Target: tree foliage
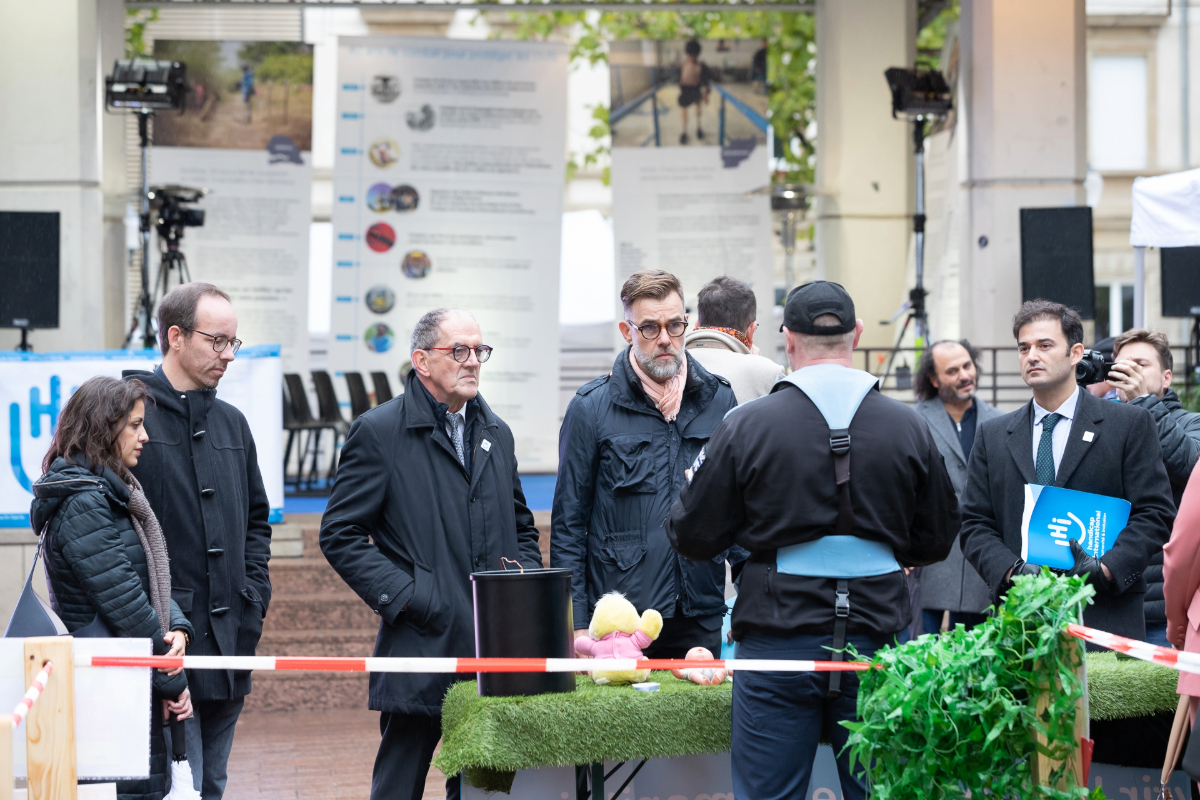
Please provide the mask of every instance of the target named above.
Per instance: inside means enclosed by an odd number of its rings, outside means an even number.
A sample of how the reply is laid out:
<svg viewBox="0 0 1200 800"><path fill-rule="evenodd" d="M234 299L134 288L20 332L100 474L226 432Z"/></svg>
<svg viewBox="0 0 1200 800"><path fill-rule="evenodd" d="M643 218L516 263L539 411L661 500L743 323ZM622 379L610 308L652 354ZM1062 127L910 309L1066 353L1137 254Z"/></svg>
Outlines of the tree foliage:
<svg viewBox="0 0 1200 800"><path fill-rule="evenodd" d="M1076 621L1080 603L1089 602L1095 591L1080 578L1057 578L1044 569L1042 575L1019 577L994 616L970 632L961 625L942 635L925 635L901 647L880 649L871 663L878 668L862 674L858 697L858 722L842 722L851 732L848 742L852 761L870 765L871 796L877 800L942 799L986 796L1000 800L1074 800L1103 797L1099 790L1089 795L1085 787L1075 787L1068 766L1062 765L1050 776L1052 785L1062 779L1068 788L1033 787L1030 769L1036 753L1064 763L1077 746L1074 727L1076 704L1085 690L1076 674L1083 660L1083 644L1065 633L1068 624ZM1046 696L1046 706L1038 712L1038 695ZM1035 734L1045 736L1045 744L1038 744Z"/></svg>

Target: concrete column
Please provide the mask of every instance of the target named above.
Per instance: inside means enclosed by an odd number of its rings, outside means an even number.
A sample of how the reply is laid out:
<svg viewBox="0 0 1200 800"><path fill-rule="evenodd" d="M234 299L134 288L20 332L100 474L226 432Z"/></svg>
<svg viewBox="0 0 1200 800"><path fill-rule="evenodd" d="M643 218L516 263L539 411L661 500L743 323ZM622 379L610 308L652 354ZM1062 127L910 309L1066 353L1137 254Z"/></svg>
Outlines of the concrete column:
<svg viewBox="0 0 1200 800"><path fill-rule="evenodd" d="M40 0L34 4L17 0L0 0L0 76L0 109L0 211L58 211L60 215L60 326L58 330L35 331L30 337L37 351L94 349L104 342L103 202L99 137L101 122L103 84L100 78L100 38L97 0ZM19 332L0 329L0 349L11 349L19 339Z"/></svg>
<svg viewBox="0 0 1200 800"><path fill-rule="evenodd" d="M961 247L961 333L980 346L1012 345L1011 319L1021 302L1019 209L1082 205L1085 201L1087 114L1085 0L963 0L960 32L962 55L958 96L961 186L965 194L966 240Z"/></svg>
<svg viewBox="0 0 1200 800"><path fill-rule="evenodd" d="M858 315L865 323L863 346L886 346L894 343L895 328L878 324L890 316L907 297L906 272L914 197L914 165L909 124L891 118L891 98L883 73L889 66L911 67L915 60L916 0L817 0L817 88L818 146L817 183L821 194L816 203L817 275L844 285L854 298Z"/></svg>

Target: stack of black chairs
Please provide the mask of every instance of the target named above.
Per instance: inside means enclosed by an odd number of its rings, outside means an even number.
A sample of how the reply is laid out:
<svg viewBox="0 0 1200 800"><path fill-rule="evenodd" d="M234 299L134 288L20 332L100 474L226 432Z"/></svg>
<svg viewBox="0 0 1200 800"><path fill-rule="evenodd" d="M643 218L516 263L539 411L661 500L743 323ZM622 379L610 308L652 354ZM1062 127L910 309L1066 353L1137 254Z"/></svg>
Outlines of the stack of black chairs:
<svg viewBox="0 0 1200 800"><path fill-rule="evenodd" d="M284 374L283 407L284 430L288 433L284 456L285 487L292 486L295 492L306 494L328 494L336 474L340 444L344 443L351 423L372 407L362 374L357 372L344 373L350 398L350 423L343 416L330 374L322 369L311 372L318 403L318 414L313 416L303 378L297 373ZM391 400L393 396L386 372L373 372L371 376L375 391L375 405ZM327 430L332 432L331 458L324 480L319 477L318 462L323 434ZM298 448L298 467L294 478L288 479L288 468L294 443Z"/></svg>

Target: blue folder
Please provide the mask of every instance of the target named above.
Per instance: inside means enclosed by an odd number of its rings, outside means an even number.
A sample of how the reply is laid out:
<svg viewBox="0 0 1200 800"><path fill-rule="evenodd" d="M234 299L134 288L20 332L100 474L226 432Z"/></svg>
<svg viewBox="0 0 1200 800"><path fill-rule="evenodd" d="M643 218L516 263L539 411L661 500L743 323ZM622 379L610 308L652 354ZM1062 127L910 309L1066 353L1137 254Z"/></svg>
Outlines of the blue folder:
<svg viewBox="0 0 1200 800"><path fill-rule="evenodd" d="M1070 548L1070 540L1079 540L1085 551L1097 559L1113 547L1119 534L1128 523L1131 507L1130 503L1123 499L1057 487L1027 484L1025 488L1025 504L1022 525L1022 557L1028 563L1066 570L1072 568L1075 560Z"/></svg>

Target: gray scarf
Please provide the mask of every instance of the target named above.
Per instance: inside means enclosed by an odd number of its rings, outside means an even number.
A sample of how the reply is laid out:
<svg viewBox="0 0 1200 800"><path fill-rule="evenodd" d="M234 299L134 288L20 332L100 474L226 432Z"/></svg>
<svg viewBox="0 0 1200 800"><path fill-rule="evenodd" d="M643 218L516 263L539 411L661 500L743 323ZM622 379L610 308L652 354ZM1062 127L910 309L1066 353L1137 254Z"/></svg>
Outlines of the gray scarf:
<svg viewBox="0 0 1200 800"><path fill-rule="evenodd" d="M128 474L126 484L132 494L127 505L131 513L131 521L145 552L150 590L150 602L157 616L164 634L170 632L170 616L171 582L167 548L162 530L139 482L133 475Z"/></svg>

